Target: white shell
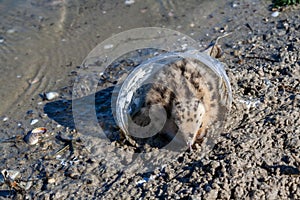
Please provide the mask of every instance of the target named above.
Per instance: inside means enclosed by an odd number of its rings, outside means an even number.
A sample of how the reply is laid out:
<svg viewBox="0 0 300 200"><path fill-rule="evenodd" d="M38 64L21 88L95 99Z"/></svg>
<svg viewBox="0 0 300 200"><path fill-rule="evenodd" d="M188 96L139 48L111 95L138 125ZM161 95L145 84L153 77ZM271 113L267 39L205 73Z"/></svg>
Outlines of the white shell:
<svg viewBox="0 0 300 200"><path fill-rule="evenodd" d="M1 171L2 177L3 175L4 180L14 180L20 177L20 172L15 170L7 170L5 169Z"/></svg>
<svg viewBox="0 0 300 200"><path fill-rule="evenodd" d="M49 178L48 181L49 184L52 184L56 182L55 178Z"/></svg>
<svg viewBox="0 0 300 200"><path fill-rule="evenodd" d="M27 134L24 138L24 140L27 144L32 145L34 145L38 143L41 135L45 133L47 130L47 129L43 127L38 127L40 128L36 128L29 132Z"/></svg>
<svg viewBox="0 0 300 200"><path fill-rule="evenodd" d="M135 1L133 0L125 0L125 5L130 5L135 3Z"/></svg>
<svg viewBox="0 0 300 200"><path fill-rule="evenodd" d="M30 125L32 125L36 124L39 120L37 119L32 119L30 123Z"/></svg>
<svg viewBox="0 0 300 200"><path fill-rule="evenodd" d="M59 97L59 93L55 92L47 92L49 93L45 93L44 96L46 100L50 101L58 97Z"/></svg>
<svg viewBox="0 0 300 200"><path fill-rule="evenodd" d="M273 17L278 17L280 13L277 11L274 12L270 15Z"/></svg>

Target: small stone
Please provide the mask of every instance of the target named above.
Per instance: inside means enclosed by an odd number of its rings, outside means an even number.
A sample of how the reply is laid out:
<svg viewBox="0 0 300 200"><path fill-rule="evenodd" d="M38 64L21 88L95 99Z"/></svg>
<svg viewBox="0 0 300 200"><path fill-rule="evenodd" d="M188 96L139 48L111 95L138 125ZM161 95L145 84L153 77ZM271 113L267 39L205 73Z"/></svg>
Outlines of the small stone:
<svg viewBox="0 0 300 200"><path fill-rule="evenodd" d="M24 191L25 189L26 191L30 189L33 185L33 182L31 181L27 181L29 182L23 182Z"/></svg>
<svg viewBox="0 0 300 200"><path fill-rule="evenodd" d="M277 11L274 12L270 15L273 17L278 17L280 13Z"/></svg>
<svg viewBox="0 0 300 200"><path fill-rule="evenodd" d="M73 179L78 179L80 176L80 174L76 172L70 172L72 173L67 173L67 176Z"/></svg>
<svg viewBox="0 0 300 200"><path fill-rule="evenodd" d="M286 35L286 31L284 30L279 30L277 34L279 34L277 35L281 37L285 35Z"/></svg>
<svg viewBox="0 0 300 200"><path fill-rule="evenodd" d="M85 182L88 184L92 184L93 183L93 179L85 179Z"/></svg>
<svg viewBox="0 0 300 200"><path fill-rule="evenodd" d="M220 28L219 32L221 33L225 33L223 32L227 31L228 27L228 25L225 25L225 26Z"/></svg>
<svg viewBox="0 0 300 200"><path fill-rule="evenodd" d="M34 84L40 81L39 80L38 78L34 78L34 79L29 81L30 84Z"/></svg>
<svg viewBox="0 0 300 200"><path fill-rule="evenodd" d="M30 125L32 125L36 124L39 120L37 119L32 119L30 123Z"/></svg>
<svg viewBox="0 0 300 200"><path fill-rule="evenodd" d="M265 22L268 22L270 20L267 18L263 18L264 23Z"/></svg>
<svg viewBox="0 0 300 200"><path fill-rule="evenodd" d="M135 3L135 1L133 0L125 0L125 5L130 5Z"/></svg>
<svg viewBox="0 0 300 200"><path fill-rule="evenodd" d="M188 44L182 44L181 46L182 50L185 50L188 46Z"/></svg>
<svg viewBox="0 0 300 200"><path fill-rule="evenodd" d="M148 182L144 179L137 181L136 184L137 185L139 186L146 182Z"/></svg>
<svg viewBox="0 0 300 200"><path fill-rule="evenodd" d="M47 182L50 184L52 184L56 182L55 178L49 178Z"/></svg>
<svg viewBox="0 0 300 200"><path fill-rule="evenodd" d="M104 46L104 49L109 49L113 48L114 45L112 44L108 44Z"/></svg>
<svg viewBox="0 0 300 200"><path fill-rule="evenodd" d="M271 34L269 33L267 33L263 35L263 40L269 40L271 38Z"/></svg>
<svg viewBox="0 0 300 200"><path fill-rule="evenodd" d="M237 3L233 3L232 6L234 8L238 7L238 4Z"/></svg>
<svg viewBox="0 0 300 200"><path fill-rule="evenodd" d="M241 55L241 52L238 50L234 50L234 52L233 53L235 57L239 57L237 56Z"/></svg>
<svg viewBox="0 0 300 200"><path fill-rule="evenodd" d="M0 37L0 45L2 42L3 44L5 40L4 39L4 38Z"/></svg>
<svg viewBox="0 0 300 200"><path fill-rule="evenodd" d="M16 30L14 29L10 29L6 31L8 32L6 33L11 34L16 32Z"/></svg>
<svg viewBox="0 0 300 200"><path fill-rule="evenodd" d="M174 15L174 14L171 10L168 14L169 17L173 17Z"/></svg>
<svg viewBox="0 0 300 200"><path fill-rule="evenodd" d="M3 120L4 122L8 121L9 118L8 117L4 117Z"/></svg>

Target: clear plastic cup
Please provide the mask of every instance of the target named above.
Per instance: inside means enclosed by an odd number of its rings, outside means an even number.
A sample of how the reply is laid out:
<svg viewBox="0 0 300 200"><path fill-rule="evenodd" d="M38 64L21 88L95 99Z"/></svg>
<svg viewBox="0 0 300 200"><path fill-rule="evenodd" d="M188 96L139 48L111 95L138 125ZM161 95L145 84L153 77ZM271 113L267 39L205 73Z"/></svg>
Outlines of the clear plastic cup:
<svg viewBox="0 0 300 200"><path fill-rule="evenodd" d="M123 83L118 93L116 105L116 121L118 125L123 131L127 139L133 143L144 139L153 137L157 134L164 134L171 135L170 140L164 146L165 148L180 149L186 145L191 145L197 142L197 138L192 138L193 134L198 134L200 141L204 135L216 136L221 131L231 106L232 98L232 94L229 79L224 69L224 65L220 62L204 53L192 49L191 51L166 53L152 58L141 64L130 73ZM177 115L182 114L182 110L189 109L196 115L185 101L191 101L198 98L201 104L204 104L203 117L198 120L203 120L202 125L202 133L196 133L200 128L192 123L188 123L188 118L181 120L182 116L167 116L169 111L162 105L158 102L147 112L149 116L144 116L145 120L150 120L147 125L141 126L136 124L132 118L134 113L136 113L146 105L144 98L148 91L141 92L137 89L155 84L158 84L158 81L162 88L168 88L173 94L173 96L178 97L177 103L187 108L179 108ZM181 77L172 78L171 73L168 68L172 69L172 65L181 60L187 60L191 70L196 72L202 76L193 78L202 82L199 90L203 90L204 95L200 94L201 92L189 88L190 86L182 86L182 84L188 84L194 80L187 80L187 83L183 78L181 83ZM164 126L171 117L177 127L167 131L176 133L166 133ZM169 80L156 79L160 75ZM184 133L184 130L188 130L192 136L187 136L188 133ZM176 115L176 113L171 111L172 115ZM151 96L146 97L151 101ZM184 63L181 67L185 67Z"/></svg>

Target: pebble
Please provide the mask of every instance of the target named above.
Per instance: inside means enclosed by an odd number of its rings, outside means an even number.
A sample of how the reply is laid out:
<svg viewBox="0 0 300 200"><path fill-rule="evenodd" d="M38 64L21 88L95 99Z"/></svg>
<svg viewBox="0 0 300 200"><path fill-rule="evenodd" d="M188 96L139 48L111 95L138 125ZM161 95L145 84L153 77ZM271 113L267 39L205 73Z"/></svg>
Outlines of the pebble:
<svg viewBox="0 0 300 200"><path fill-rule="evenodd" d="M17 31L14 29L8 29L7 32L9 34L15 33Z"/></svg>
<svg viewBox="0 0 300 200"><path fill-rule="evenodd" d="M147 8L144 8L139 11L142 13L146 13L147 12Z"/></svg>
<svg viewBox="0 0 300 200"><path fill-rule="evenodd" d="M135 3L135 1L133 0L125 0L125 5L130 5Z"/></svg>
<svg viewBox="0 0 300 200"><path fill-rule="evenodd" d="M182 44L181 46L182 50L185 50L188 46L188 44Z"/></svg>
<svg viewBox="0 0 300 200"><path fill-rule="evenodd" d="M278 17L280 13L277 11L274 12L270 15L273 17Z"/></svg>
<svg viewBox="0 0 300 200"><path fill-rule="evenodd" d="M74 179L78 179L80 176L81 175L77 172L69 172L71 173L67 173L66 175L71 178Z"/></svg>
<svg viewBox="0 0 300 200"><path fill-rule="evenodd" d="M31 181L27 181L29 182L24 183L26 182L22 182L25 184L23 184L24 186L24 190L28 190L33 186L33 182Z"/></svg>
<svg viewBox="0 0 300 200"><path fill-rule="evenodd" d="M143 179L138 181L137 180L136 185L141 185L146 182L148 181L144 179Z"/></svg>
<svg viewBox="0 0 300 200"><path fill-rule="evenodd" d="M232 6L234 8L238 7L238 4L237 3L233 3Z"/></svg>
<svg viewBox="0 0 300 200"><path fill-rule="evenodd" d="M58 97L59 97L59 93L55 92L47 92L49 93L44 93L44 98L49 101L50 101Z"/></svg>
<svg viewBox="0 0 300 200"><path fill-rule="evenodd" d="M32 125L36 124L39 120L37 119L32 119L30 123L30 125Z"/></svg>
<svg viewBox="0 0 300 200"><path fill-rule="evenodd" d="M34 78L34 79L29 81L30 84L34 84L40 81L39 80L38 78Z"/></svg>
<svg viewBox="0 0 300 200"><path fill-rule="evenodd" d="M8 121L9 118L8 117L4 117L3 120L4 122Z"/></svg>
<svg viewBox="0 0 300 200"><path fill-rule="evenodd" d="M49 178L47 182L50 184L52 184L56 182L55 178Z"/></svg>
<svg viewBox="0 0 300 200"><path fill-rule="evenodd" d="M174 14L171 10L168 14L169 17L173 17L174 15Z"/></svg>
<svg viewBox="0 0 300 200"><path fill-rule="evenodd" d="M241 55L241 52L238 50L234 50L234 52L233 53L235 57L239 57L237 56Z"/></svg>
<svg viewBox="0 0 300 200"><path fill-rule="evenodd" d="M109 49L113 48L113 44L108 44L104 46L104 49Z"/></svg>
<svg viewBox="0 0 300 200"><path fill-rule="evenodd" d="M0 45L2 42L3 44L5 40L4 39L4 38L0 37Z"/></svg>

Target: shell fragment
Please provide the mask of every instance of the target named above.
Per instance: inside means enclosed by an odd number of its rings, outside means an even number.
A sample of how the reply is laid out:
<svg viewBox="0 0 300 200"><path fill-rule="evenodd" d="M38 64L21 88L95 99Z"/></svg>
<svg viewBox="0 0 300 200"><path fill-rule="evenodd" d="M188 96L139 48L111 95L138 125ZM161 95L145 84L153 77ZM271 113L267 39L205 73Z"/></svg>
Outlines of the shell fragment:
<svg viewBox="0 0 300 200"><path fill-rule="evenodd" d="M27 144L32 145L34 145L38 143L40 138L42 135L43 134L47 131L47 129L43 127L38 127L40 128L36 128L29 132L28 133L24 138L24 140Z"/></svg>
<svg viewBox="0 0 300 200"><path fill-rule="evenodd" d="M50 101L58 97L59 97L59 93L55 92L47 92L49 93L44 93L44 98L49 101Z"/></svg>

